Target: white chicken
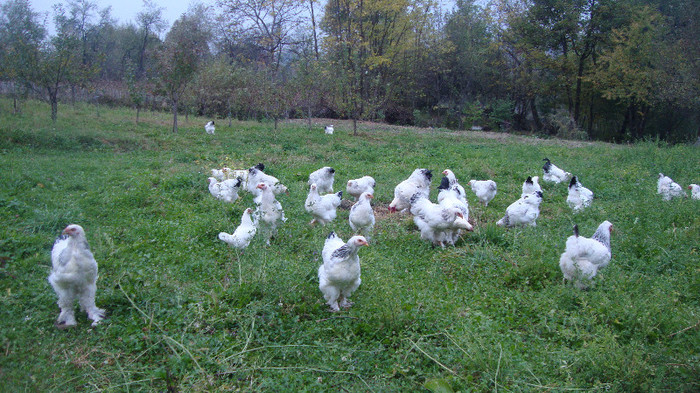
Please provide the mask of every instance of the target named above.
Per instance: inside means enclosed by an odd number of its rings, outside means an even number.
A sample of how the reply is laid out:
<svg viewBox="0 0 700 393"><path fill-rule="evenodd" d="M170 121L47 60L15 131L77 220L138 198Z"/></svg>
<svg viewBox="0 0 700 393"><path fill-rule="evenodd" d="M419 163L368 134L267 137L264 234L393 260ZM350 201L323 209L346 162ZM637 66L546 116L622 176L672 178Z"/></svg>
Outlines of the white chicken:
<svg viewBox="0 0 700 393"><path fill-rule="evenodd" d="M663 200L668 201L674 198L679 197L683 197L687 196L686 194L680 185L676 183L670 178L662 173L659 173L659 177L657 185L657 193L661 195Z"/></svg>
<svg viewBox="0 0 700 393"><path fill-rule="evenodd" d="M587 207L591 205L594 196L592 191L582 185L578 180L577 176L573 176L570 182L568 189L568 194L566 202L575 212L582 210Z"/></svg>
<svg viewBox="0 0 700 393"><path fill-rule="evenodd" d="M497 222L498 226L512 227L522 225L536 226L536 220L539 215L539 206L542 201L542 192L536 190L534 193L520 197L520 199L508 206L504 217Z"/></svg>
<svg viewBox="0 0 700 393"><path fill-rule="evenodd" d="M264 183L260 183L256 186L261 190L261 199L255 212L258 219L258 225L265 229L266 244L269 245L272 237L276 236L279 223L283 217L283 212L281 208L281 204L277 201L271 187Z"/></svg>
<svg viewBox="0 0 700 393"><path fill-rule="evenodd" d="M313 217L310 223L312 225L318 222L323 225L335 219L337 215L336 207L340 206L342 197L342 190L334 194L319 195L316 184L311 184L309 193L305 202L305 208Z"/></svg>
<svg viewBox="0 0 700 393"><path fill-rule="evenodd" d="M420 168L414 170L410 177L397 185L394 191L394 198L389 206L389 212L405 211L411 207L411 199L416 193L428 199L429 193L429 189L432 177L432 174L430 170Z"/></svg>
<svg viewBox="0 0 700 393"><path fill-rule="evenodd" d="M468 221L469 216L468 203L459 186L457 185L449 185L449 181L447 177L443 177L442 183L439 187L438 202L439 205L445 208L456 208L460 210L462 214L462 218L466 221L466 226L459 219L455 220L455 224L452 227L445 230L445 240L448 244L453 245L455 244L462 232L462 228L468 231L473 231L473 227Z"/></svg>
<svg viewBox="0 0 700 393"><path fill-rule="evenodd" d="M559 168L551 162L547 157L542 160L546 162L543 167L544 176L543 174L543 180L550 182L559 183L568 180L571 176L571 174Z"/></svg>
<svg viewBox="0 0 700 393"><path fill-rule="evenodd" d="M313 172L309 175L308 185L315 184L317 185L317 189L320 194L325 193L333 193L333 188L335 169L331 167L326 166L317 170Z"/></svg>
<svg viewBox="0 0 700 393"><path fill-rule="evenodd" d="M532 177L528 176L528 177L522 186L522 191L521 196L532 194L533 192L538 191L542 192L542 190L538 182L539 177L537 176Z"/></svg>
<svg viewBox="0 0 700 393"><path fill-rule="evenodd" d="M479 200L484 206L488 206L488 203L494 198L497 193L497 184L492 180L484 180L480 181L471 179L468 184Z"/></svg>
<svg viewBox="0 0 700 393"><path fill-rule="evenodd" d="M214 121L209 121L205 126L205 132L208 134L213 135L215 132L215 125Z"/></svg>
<svg viewBox="0 0 700 393"><path fill-rule="evenodd" d="M373 197L373 194L365 192L361 194L359 200L351 207L349 215L349 223L354 232L357 233L362 232L363 235L368 238L375 224L375 216L370 201Z"/></svg>
<svg viewBox="0 0 700 393"><path fill-rule="evenodd" d="M334 127L331 123L331 125L325 126L324 132L328 135L332 135L334 132Z"/></svg>
<svg viewBox="0 0 700 393"><path fill-rule="evenodd" d="M352 196L357 200L362 193L374 194L374 188L376 187L376 183L374 178L370 176L364 176L357 179L348 180L346 190L348 194Z"/></svg>
<svg viewBox="0 0 700 393"><path fill-rule="evenodd" d="M596 275L598 271L608 265L611 258L611 241L612 224L608 221L604 221L599 226L594 234L590 239L579 235L578 225L574 225L574 235L567 238L565 252L561 255L559 264L565 280L573 282L576 287L580 289L588 288L590 282Z"/></svg>
<svg viewBox="0 0 700 393"><path fill-rule="evenodd" d="M339 311L340 307L349 308L353 303L347 300L361 283L361 271L358 253L360 247L369 245L366 239L362 236L353 236L346 244L332 231L326 239L322 252L323 264L318 268L319 287L327 303L330 307L330 311L335 312Z"/></svg>
<svg viewBox="0 0 700 393"><path fill-rule="evenodd" d="M212 177L213 177L218 181L222 181L228 178L228 173L231 169L227 167L225 167L221 169L212 169L211 172Z"/></svg>
<svg viewBox="0 0 700 393"><path fill-rule="evenodd" d="M242 216L240 225L236 229L231 235L225 232L220 232L218 236L219 239L233 247L240 249L244 249L249 245L257 230L257 222L252 217L253 209L247 207Z"/></svg>
<svg viewBox="0 0 700 393"><path fill-rule="evenodd" d="M240 179L226 179L218 183L214 177L208 177L209 185L208 187L211 195L218 199L222 200L229 203L233 203L235 201L239 198L238 192L240 187L241 181Z"/></svg>
<svg viewBox="0 0 700 393"><path fill-rule="evenodd" d="M449 243L448 232L458 228L466 229L471 227L459 208L453 207L445 207L431 202L419 193L416 193L410 200L411 205L410 211L414 216L414 222L421 232L421 238L430 242L434 245L445 246L445 242Z"/></svg>
<svg viewBox="0 0 700 393"><path fill-rule="evenodd" d="M83 228L75 224L71 224L64 229L61 236L54 243L51 254L52 270L48 278L49 282L58 296L58 305L61 310L56 325L59 329L77 325L74 313L74 303L77 298L81 309L87 313L88 318L92 320L92 326L96 326L105 316L105 310L98 308L95 303L96 287L96 281L98 277L98 266L90 249Z"/></svg>
<svg viewBox="0 0 700 393"><path fill-rule="evenodd" d="M691 198L693 199L700 200L700 186L696 184L690 184L687 188L691 190Z"/></svg>

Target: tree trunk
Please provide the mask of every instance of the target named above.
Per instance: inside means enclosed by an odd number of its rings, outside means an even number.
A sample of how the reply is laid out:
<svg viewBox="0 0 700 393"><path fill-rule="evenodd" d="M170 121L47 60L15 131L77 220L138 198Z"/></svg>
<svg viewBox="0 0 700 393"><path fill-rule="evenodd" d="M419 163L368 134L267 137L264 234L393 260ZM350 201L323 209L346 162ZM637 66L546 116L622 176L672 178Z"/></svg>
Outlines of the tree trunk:
<svg viewBox="0 0 700 393"><path fill-rule="evenodd" d="M308 119L308 127L310 133L312 130L312 115L310 102L307 107Z"/></svg>
<svg viewBox="0 0 700 393"><path fill-rule="evenodd" d="M357 136L357 120L356 116L354 117L353 118L353 136Z"/></svg>
<svg viewBox="0 0 700 393"><path fill-rule="evenodd" d="M174 100L172 104L172 108L173 120L173 127L172 131L173 133L177 133L178 129L177 114L177 108L178 104L176 100Z"/></svg>
<svg viewBox="0 0 700 393"><path fill-rule="evenodd" d="M312 25L313 36L314 46L314 51L317 62L319 59L318 42L317 40L316 25L314 13L314 0L309 0L310 4L311 17Z"/></svg>
<svg viewBox="0 0 700 393"><path fill-rule="evenodd" d="M535 100L533 97L530 101L530 107L533 118L534 124L535 122L536 131L538 131L543 129L543 125L539 116L538 111L536 107Z"/></svg>
<svg viewBox="0 0 700 393"><path fill-rule="evenodd" d="M274 130L277 131L278 129L278 116L274 115L276 116L273 116L274 120Z"/></svg>

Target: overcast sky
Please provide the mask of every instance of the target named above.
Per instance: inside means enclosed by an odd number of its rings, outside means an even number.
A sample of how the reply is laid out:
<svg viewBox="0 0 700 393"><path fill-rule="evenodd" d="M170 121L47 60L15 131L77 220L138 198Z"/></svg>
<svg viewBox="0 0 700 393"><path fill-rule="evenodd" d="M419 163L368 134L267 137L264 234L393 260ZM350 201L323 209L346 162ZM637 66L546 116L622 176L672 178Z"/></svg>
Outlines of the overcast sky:
<svg viewBox="0 0 700 393"><path fill-rule="evenodd" d="M99 11L111 5L111 15L121 23L136 22L136 14L143 10L143 0L92 0L97 6ZM162 14L168 23L168 29L182 14L186 12L192 0L153 0L153 2L164 9ZM49 23L52 23L53 13L53 5L61 3L65 5L68 1L54 0L30 0L33 10L48 16ZM209 1L201 1L202 4L214 4L213 0Z"/></svg>

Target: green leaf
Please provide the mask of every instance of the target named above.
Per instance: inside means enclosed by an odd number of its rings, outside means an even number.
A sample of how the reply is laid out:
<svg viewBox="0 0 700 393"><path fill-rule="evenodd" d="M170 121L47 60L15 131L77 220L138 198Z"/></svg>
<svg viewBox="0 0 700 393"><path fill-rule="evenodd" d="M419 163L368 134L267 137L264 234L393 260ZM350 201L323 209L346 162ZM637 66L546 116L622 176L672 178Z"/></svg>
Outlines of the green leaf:
<svg viewBox="0 0 700 393"><path fill-rule="evenodd" d="M445 380L441 378L437 378L435 379L427 380L423 386L432 392L437 393L449 393L454 392L449 383Z"/></svg>

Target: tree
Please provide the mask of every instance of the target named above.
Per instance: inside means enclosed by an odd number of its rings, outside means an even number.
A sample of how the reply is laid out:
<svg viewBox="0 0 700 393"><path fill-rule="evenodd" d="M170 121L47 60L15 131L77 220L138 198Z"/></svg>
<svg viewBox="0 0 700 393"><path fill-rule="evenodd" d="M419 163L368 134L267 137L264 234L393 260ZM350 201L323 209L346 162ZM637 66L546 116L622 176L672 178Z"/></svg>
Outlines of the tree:
<svg viewBox="0 0 700 393"><path fill-rule="evenodd" d="M159 53L159 64L161 88L166 94L170 103L173 116L173 132L176 133L178 129L177 121L178 107L185 89L197 71L202 61L209 53L208 46L211 35L205 23L206 19L206 9L202 6L196 6L178 19L167 35L162 48Z"/></svg>
<svg viewBox="0 0 700 393"><path fill-rule="evenodd" d="M356 134L356 125L359 118L376 118L380 109L391 100L399 87L396 78L399 60L407 55L415 42L412 37L422 28L420 23L435 4L431 1L411 0L394 1L384 0L330 0L327 4L322 26L327 35L324 40L328 55L334 89L334 104L340 113L353 119L354 134Z"/></svg>
<svg viewBox="0 0 700 393"><path fill-rule="evenodd" d="M28 89L34 77L34 72L38 66L42 42L46 36L46 32L38 19L38 14L32 10L28 0L10 0L0 6L0 73L6 78L12 81L13 91L13 110L17 113L17 94L19 89Z"/></svg>
<svg viewBox="0 0 700 393"><path fill-rule="evenodd" d="M143 0L143 10L137 14L137 19L140 38L138 48L136 76L138 80L142 78L144 74L147 60L149 44L158 42L157 35L166 28L166 23L162 16L163 7L157 7L152 0Z"/></svg>

